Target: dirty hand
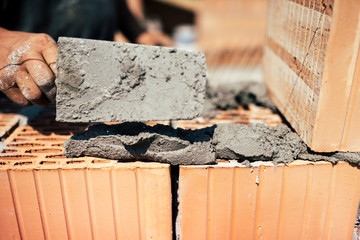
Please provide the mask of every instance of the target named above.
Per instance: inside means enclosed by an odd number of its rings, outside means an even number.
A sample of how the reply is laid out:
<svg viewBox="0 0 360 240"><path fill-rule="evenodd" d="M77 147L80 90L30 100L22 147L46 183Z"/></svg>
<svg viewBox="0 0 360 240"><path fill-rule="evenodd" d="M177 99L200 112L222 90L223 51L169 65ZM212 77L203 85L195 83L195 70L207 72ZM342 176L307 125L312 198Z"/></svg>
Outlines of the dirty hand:
<svg viewBox="0 0 360 240"><path fill-rule="evenodd" d="M13 101L23 106L27 106L32 104L41 105L45 105L54 100L56 91L55 84L56 73L57 47L56 42L49 36L45 34L39 34L11 31L0 28L0 90L9 98Z"/></svg>
<svg viewBox="0 0 360 240"><path fill-rule="evenodd" d="M136 40L137 43L147 45L168 46L173 46L173 42L172 39L163 33L161 32L145 32L141 34L140 34Z"/></svg>

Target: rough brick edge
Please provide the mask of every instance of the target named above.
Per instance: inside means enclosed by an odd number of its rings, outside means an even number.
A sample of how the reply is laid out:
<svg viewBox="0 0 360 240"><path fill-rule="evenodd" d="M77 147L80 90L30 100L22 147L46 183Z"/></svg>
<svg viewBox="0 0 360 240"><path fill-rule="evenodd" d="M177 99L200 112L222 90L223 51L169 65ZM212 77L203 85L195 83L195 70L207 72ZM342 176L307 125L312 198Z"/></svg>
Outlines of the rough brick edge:
<svg viewBox="0 0 360 240"><path fill-rule="evenodd" d="M4 139L10 135L16 128L19 124L22 117L21 115L13 113L0 113L0 139Z"/></svg>

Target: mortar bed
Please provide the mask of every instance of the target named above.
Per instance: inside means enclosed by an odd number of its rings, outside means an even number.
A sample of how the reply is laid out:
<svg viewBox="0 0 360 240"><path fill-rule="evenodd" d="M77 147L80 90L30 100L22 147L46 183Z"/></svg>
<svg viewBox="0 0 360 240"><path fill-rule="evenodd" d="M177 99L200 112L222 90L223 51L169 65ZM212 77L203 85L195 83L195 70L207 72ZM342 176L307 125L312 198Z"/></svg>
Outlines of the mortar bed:
<svg viewBox="0 0 360 240"><path fill-rule="evenodd" d="M177 179L168 164L142 162L122 163L112 160L89 157L69 159L63 155L63 142L73 134L84 130L83 126L66 129L65 125L60 128L51 119L51 114L48 114L43 124L39 121L33 126L20 126L3 142L14 146L5 148L0 155L0 175L4 181L0 182L4 192L0 195L4 201L0 201L1 209L9 209L1 214L0 235L9 236L27 235L37 239L55 236L67 238L68 234L77 239L89 239L88 233L94 232L112 239L115 232L126 239L135 239L139 234L142 238L165 239L172 239L172 231L186 239L203 239L190 234L220 234L220 239L226 239L229 232L235 236L258 235L273 237L274 231L289 237L302 233L293 222L299 220L298 216L304 213L304 226L314 230L304 233L313 236L337 236L336 233L347 235L353 227L357 205L359 188L351 187L360 185L359 169L344 162L333 164L326 162L295 161L287 165L281 164L275 165L271 162L254 162L249 166L236 161L220 160L215 165L180 166L179 189L179 208L178 227L172 229L172 214L176 213L177 205L173 194L177 192L177 185L170 185L170 177ZM221 122L231 122L235 114L242 123L253 121L250 113L239 108L209 121L202 119L187 121L176 121L178 127L190 129L201 128ZM311 217L305 208L295 212L291 205L284 205L289 197L301 202L299 188L306 188L302 183L312 182L311 194L306 198L308 207L324 205L326 196L334 196L328 202L324 211L315 211ZM273 126L281 121L280 117L261 108L254 107L257 111L259 121ZM244 212L238 214L241 207L247 207L246 202L235 204L242 199L252 205L249 209L255 210L248 215ZM323 195L325 184L330 184L335 188L331 194ZM268 220L266 213L279 217L279 221ZM326 169L326 178L311 173L322 171ZM248 189L258 189L259 195L249 195ZM196 182L196 176L200 176L205 185ZM6 156L19 156L14 160L9 160ZM16 222L16 216L21 216L23 222ZM24 148L14 144L30 144ZM316 223L319 219L325 223L321 226ZM300 176L296 182L291 176ZM229 189L238 189L232 195ZM203 192L213 193L215 195L203 195ZM276 183L278 179L281 184L281 190ZM119 193L127 191L125 198ZM243 180L239 182L235 179L241 176ZM42 149L54 149L44 153ZM116 216L124 216L125 222ZM234 228L230 228L229 222L233 222ZM114 205L113 200L123 203ZM120 227L124 224L129 227L125 229ZM345 200L335 196L346 196ZM257 224L245 229L251 223ZM198 202L188 198L194 197ZM337 193L342 189L346 192ZM232 207L231 212L226 206ZM269 174L274 176L265 178ZM201 201L206 196L207 200ZM340 222L342 227L337 227ZM290 192L285 189L294 190ZM250 115L245 119L246 114Z"/></svg>

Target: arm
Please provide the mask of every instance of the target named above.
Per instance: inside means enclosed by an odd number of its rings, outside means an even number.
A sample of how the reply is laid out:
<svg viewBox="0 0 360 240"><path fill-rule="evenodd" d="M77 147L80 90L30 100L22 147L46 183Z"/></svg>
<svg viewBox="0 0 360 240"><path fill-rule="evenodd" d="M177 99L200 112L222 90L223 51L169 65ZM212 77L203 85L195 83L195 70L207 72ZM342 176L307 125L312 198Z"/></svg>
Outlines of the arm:
<svg viewBox="0 0 360 240"><path fill-rule="evenodd" d="M45 34L37 34L13 31L9 31L0 27L0 89L8 98L21 105L25 106L33 104L40 105L45 105L54 100L56 91L55 84L54 84L56 76L57 45L51 37Z"/></svg>
<svg viewBox="0 0 360 240"><path fill-rule="evenodd" d="M130 11L125 0L117 0L117 9L118 27L131 42L135 42L140 44L151 45L171 46L173 44L172 40L168 36L161 32L149 32L144 28L140 25L134 16Z"/></svg>
<svg viewBox="0 0 360 240"><path fill-rule="evenodd" d="M117 26L121 31L131 42L135 42L136 40L139 36L140 35L146 31L146 29L141 26L140 25L136 19L130 11L125 0L118 0L116 1L117 19Z"/></svg>

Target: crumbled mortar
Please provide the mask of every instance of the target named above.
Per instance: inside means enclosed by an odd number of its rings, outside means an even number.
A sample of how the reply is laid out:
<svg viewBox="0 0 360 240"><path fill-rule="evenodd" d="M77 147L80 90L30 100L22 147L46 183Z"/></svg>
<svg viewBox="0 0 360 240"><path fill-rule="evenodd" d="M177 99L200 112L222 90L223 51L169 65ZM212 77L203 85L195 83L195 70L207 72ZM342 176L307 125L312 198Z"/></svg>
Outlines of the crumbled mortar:
<svg viewBox="0 0 360 240"><path fill-rule="evenodd" d="M287 164L295 160L326 161L333 163L340 161L346 161L353 164L360 165L360 153L345 152L325 153L316 153L309 150L306 145L297 134L284 124L271 128L262 124L247 125L241 124L222 124L198 130L173 129L172 127L158 124L153 127L148 126L143 123L125 123L116 125L108 125L102 124L93 126L83 133L74 135L64 143L65 155L69 157L91 156L126 161L142 160L169 163L173 165L193 165L212 164L216 163L216 159L236 160L240 162L248 164L255 161L271 161L275 164Z"/></svg>
<svg viewBox="0 0 360 240"><path fill-rule="evenodd" d="M241 82L223 85L216 87L207 86L206 92L206 96L203 114L201 115L208 117L215 117L217 110L236 109L240 105L247 109L249 104L253 104L271 109L272 111L276 112L277 110L275 106L272 102L267 93L266 86L262 83L250 81Z"/></svg>
<svg viewBox="0 0 360 240"><path fill-rule="evenodd" d="M339 161L346 161L353 164L360 165L360 153L348 152L320 153L311 151L297 134L284 124L280 124L273 128L271 128L262 124L248 125L238 124L223 124L217 126L214 132L213 143L215 147L216 155L216 159L224 159L244 161L271 161L275 164L285 163L286 164L296 160L319 161L327 161L332 163L336 163Z"/></svg>
<svg viewBox="0 0 360 240"><path fill-rule="evenodd" d="M73 136L64 143L65 151L65 156L70 157L91 156L117 160L122 161L134 161L139 160L154 161L176 165L182 164L186 165L193 164L209 164L216 163L215 152L211 142L214 127L193 131L189 130L177 129L164 125L156 125L153 127L148 126L143 123L133 122L127 122L122 124L112 125L108 125L102 124L91 126L87 131Z"/></svg>
<svg viewBox="0 0 360 240"><path fill-rule="evenodd" d="M275 164L292 162L302 152L306 152L306 146L299 137L286 126L281 124L273 128L270 128L262 124L249 125L239 124L221 124L215 129L213 141L216 151L216 157L220 159L230 159L256 161L272 160Z"/></svg>

